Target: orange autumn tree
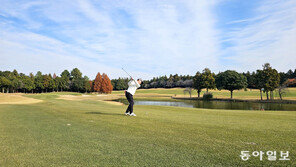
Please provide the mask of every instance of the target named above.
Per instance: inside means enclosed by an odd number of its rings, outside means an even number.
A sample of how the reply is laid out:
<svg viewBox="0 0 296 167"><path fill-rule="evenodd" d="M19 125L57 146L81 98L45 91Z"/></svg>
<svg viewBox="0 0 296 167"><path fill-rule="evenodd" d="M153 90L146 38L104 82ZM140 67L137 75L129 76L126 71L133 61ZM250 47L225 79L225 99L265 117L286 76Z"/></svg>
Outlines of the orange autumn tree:
<svg viewBox="0 0 296 167"><path fill-rule="evenodd" d="M93 88L94 92L101 92L102 84L103 79L100 73L99 71L94 81L94 83Z"/></svg>
<svg viewBox="0 0 296 167"><path fill-rule="evenodd" d="M112 92L113 88L113 87L109 78L105 73L103 73L102 78L102 84L101 91L102 93L106 93L108 94Z"/></svg>

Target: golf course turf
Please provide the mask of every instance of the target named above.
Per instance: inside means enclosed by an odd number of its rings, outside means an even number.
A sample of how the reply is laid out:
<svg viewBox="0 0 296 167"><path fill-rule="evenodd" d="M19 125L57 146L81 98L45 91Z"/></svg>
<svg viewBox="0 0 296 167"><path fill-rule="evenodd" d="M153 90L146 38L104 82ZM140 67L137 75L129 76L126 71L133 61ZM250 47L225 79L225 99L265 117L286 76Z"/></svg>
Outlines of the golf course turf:
<svg viewBox="0 0 296 167"><path fill-rule="evenodd" d="M160 106L135 106L134 110L138 117L124 116L126 105L115 105L96 100L68 100L58 99L60 94L50 93L25 96L40 100L42 102L31 104L0 104L0 166L296 166L296 111L255 111L233 110L217 110ZM247 161L241 161L241 151L277 151L277 157L280 158L279 151L289 151L289 161L269 161L265 153L261 162L258 157L252 157Z"/></svg>

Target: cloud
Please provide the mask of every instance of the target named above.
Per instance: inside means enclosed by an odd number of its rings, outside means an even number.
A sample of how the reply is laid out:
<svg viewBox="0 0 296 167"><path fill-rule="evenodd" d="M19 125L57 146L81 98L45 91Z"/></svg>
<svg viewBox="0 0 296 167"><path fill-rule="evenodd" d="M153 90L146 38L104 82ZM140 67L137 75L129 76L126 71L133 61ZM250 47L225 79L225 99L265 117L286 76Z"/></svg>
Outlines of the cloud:
<svg viewBox="0 0 296 167"><path fill-rule="evenodd" d="M32 71L42 70L45 72L54 71L54 68L60 69L65 66L70 68L78 66L83 67L89 64L103 68L85 70L85 74L93 76L100 69L117 78L120 68L124 67L141 75L149 76L175 73L194 74L196 70L208 66L214 68L218 66L216 61L219 51L217 32L214 27L215 21L214 16L211 11L213 4L205 1L132 1L104 1L98 2L86 0L78 0L71 3L64 1L21 1L12 3L6 0L0 11L0 15L4 16L4 21L11 22L1 26L1 40L2 46L0 47L1 57L6 57L2 68L11 68L18 67ZM23 61L11 61L22 59L28 57ZM16 20L10 18L18 18Z"/></svg>
<svg viewBox="0 0 296 167"><path fill-rule="evenodd" d="M0 8L0 58L6 61L1 61L1 70L11 70L15 68L26 73L39 71L57 73L64 69L81 68L82 72L93 79L98 71L108 73L112 78L126 76L121 70L122 66L139 77L146 78L173 73L186 74L193 74L198 70L208 67L216 72L230 68L237 70L254 70L261 67L262 63L269 62L275 67L283 71L295 66L291 60L295 54L295 11L295 2L291 0L281 1L272 0L261 3L255 11L254 17L231 21L226 25L232 27L229 31L225 31L216 25L220 18L216 15L215 6L223 0L208 1L200 0L165 0L161 1L155 0L148 1L140 0L120 0L106 1L78 0L74 1L64 0L45 1L41 0L32 1L24 0L14 1L2 0ZM230 42L230 46L223 45Z"/></svg>
<svg viewBox="0 0 296 167"><path fill-rule="evenodd" d="M255 17L247 19L233 21L229 24L238 24L243 23L244 25L230 32L226 33L226 41L232 43L232 46L225 50L224 54L227 60L231 61L233 63L229 66L242 71L251 70L255 70L262 67L260 66L268 61L272 66L280 71L286 71L291 68L295 68L295 61L296 49L295 45L296 41L296 2L292 0L281 1L275 0L268 0L261 3L255 11Z"/></svg>

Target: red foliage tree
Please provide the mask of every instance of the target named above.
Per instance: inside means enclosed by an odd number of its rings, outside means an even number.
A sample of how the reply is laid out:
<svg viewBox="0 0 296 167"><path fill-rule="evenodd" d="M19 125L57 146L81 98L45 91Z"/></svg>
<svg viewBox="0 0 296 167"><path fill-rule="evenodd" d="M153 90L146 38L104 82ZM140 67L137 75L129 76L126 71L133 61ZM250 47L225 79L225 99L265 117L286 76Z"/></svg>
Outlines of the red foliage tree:
<svg viewBox="0 0 296 167"><path fill-rule="evenodd" d="M101 91L102 93L106 93L108 94L112 92L113 88L113 87L109 78L105 73L103 73L102 78L102 84Z"/></svg>
<svg viewBox="0 0 296 167"><path fill-rule="evenodd" d="M96 92L101 92L102 84L102 80L103 82L101 74L100 75L99 71L94 81L93 90Z"/></svg>

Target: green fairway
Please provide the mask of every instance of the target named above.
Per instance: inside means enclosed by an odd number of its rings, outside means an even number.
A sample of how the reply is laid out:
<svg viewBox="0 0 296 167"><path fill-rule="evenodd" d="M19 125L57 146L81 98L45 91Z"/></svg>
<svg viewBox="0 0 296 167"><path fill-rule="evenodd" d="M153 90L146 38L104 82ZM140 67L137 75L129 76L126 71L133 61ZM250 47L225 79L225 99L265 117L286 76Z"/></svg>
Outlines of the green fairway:
<svg viewBox="0 0 296 167"><path fill-rule="evenodd" d="M26 95L29 97L42 100L42 102L31 104L0 104L0 166L256 166L296 166L296 111L254 111L232 110L215 110L159 106L135 106L136 117L123 116L126 105L116 105L90 99L76 101L57 99L62 93L50 93L52 94ZM252 157L247 161L242 161L240 157L240 151L277 151L277 157L280 158L279 151L290 151L290 161L268 161L265 153L261 162L258 157ZM147 90L139 90L139 93L143 93ZM80 95L75 93L67 95Z"/></svg>

